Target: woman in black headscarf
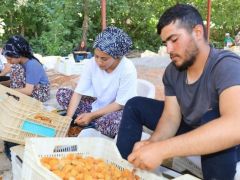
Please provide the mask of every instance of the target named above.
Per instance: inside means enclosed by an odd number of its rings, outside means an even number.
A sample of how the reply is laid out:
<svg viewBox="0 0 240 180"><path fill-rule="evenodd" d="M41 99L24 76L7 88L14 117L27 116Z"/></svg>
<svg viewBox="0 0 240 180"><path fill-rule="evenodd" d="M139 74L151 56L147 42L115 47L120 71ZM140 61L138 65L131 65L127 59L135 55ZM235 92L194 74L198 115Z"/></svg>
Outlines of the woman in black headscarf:
<svg viewBox="0 0 240 180"><path fill-rule="evenodd" d="M32 50L29 44L22 36L17 35L9 38L4 47L2 53L7 59L8 63L12 64L11 69L9 69L10 75L10 88L13 88L18 91L22 93L30 96L34 98L43 102L47 101L50 96L50 86L48 78L44 69L42 65L36 57L34 57Z"/></svg>

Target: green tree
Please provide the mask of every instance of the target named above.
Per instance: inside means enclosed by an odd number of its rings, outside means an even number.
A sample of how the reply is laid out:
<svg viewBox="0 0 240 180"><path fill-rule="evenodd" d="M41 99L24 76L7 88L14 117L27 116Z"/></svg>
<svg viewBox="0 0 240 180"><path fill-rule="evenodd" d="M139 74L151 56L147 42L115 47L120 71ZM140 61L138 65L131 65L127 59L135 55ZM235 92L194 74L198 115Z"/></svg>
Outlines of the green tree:
<svg viewBox="0 0 240 180"><path fill-rule="evenodd" d="M1 37L1 41L4 42L11 36L15 34L20 34L26 37L30 42L35 52L45 55L66 55L72 52L72 49L83 39L87 39L88 46L91 46L96 36L101 30L101 8L100 0L59 0L55 1L49 0L2 0L0 6L0 18L4 20L5 26L5 34ZM207 1L197 0L136 0L132 1L128 0L107 0L107 25L113 25L123 29L132 37L134 44L133 49L144 50L148 49L156 52L161 44L160 39L156 33L156 25L160 16L163 12L167 8L177 3L189 3L197 7L205 20L207 16ZM212 1L211 23L215 25L211 28L210 41L218 47L223 47L223 40L225 32L230 32L233 37L240 29L240 22L239 24L240 15L239 11L240 5L240 0L234 0L228 1L226 0Z"/></svg>

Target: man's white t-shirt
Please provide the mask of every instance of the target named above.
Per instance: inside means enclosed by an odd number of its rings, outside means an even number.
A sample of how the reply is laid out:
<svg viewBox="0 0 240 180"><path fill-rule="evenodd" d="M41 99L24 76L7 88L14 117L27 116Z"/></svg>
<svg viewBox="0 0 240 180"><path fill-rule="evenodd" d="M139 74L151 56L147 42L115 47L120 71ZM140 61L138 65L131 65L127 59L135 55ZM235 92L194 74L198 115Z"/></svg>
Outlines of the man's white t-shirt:
<svg viewBox="0 0 240 180"><path fill-rule="evenodd" d="M95 102L93 102L92 107L92 112L104 107L109 104L115 102L121 105L125 105L126 101L137 95L137 73L135 67L131 61L125 57L123 57L117 67L110 74L104 70L100 69L96 62L94 57L85 64L84 69L82 74L81 72L81 77L75 90L76 93L83 95L95 97L97 98Z"/></svg>

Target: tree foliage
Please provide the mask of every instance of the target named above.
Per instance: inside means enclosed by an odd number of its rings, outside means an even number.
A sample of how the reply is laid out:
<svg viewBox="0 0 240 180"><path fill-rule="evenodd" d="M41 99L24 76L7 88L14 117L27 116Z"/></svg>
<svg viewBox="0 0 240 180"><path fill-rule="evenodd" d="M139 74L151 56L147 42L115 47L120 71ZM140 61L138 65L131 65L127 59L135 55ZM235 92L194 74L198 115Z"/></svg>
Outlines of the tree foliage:
<svg viewBox="0 0 240 180"><path fill-rule="evenodd" d="M15 34L21 34L29 40L35 52L47 55L68 55L72 50L81 40L87 36L88 45L91 47L96 35L101 31L101 0L59 0L55 1L51 0L2 0L0 7L0 17L6 25L4 27L5 33L0 39L2 44L11 36ZM132 1L128 0L107 0L107 24L116 26L122 28L132 37L134 44L134 49L142 50L149 49L156 52L161 44L160 39L156 33L156 25L160 16L163 12L167 8L177 3L189 3L197 7L205 20L207 16L207 0L157 0L136 0ZM240 14L239 10L240 4L240 0L212 0L211 22L212 24L210 40L219 47L223 46L223 40L225 32L230 32L233 37L240 29ZM86 17L83 12L87 12L87 20L88 24L86 24ZM85 6L86 2L88 7L88 12Z"/></svg>

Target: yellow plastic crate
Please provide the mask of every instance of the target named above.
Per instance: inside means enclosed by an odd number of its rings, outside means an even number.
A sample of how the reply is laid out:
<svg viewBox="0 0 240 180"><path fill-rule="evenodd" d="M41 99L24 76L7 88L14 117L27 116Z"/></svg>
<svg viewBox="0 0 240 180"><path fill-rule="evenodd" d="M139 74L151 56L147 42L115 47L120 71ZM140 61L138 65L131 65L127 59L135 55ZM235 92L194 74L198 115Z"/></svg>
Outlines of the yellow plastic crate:
<svg viewBox="0 0 240 180"><path fill-rule="evenodd" d="M55 113L49 112L44 109L42 103L33 98L27 96L12 89L0 85L0 138L4 140L20 144L25 144L25 139L31 137L37 137L48 136L50 133L43 133L48 131L53 132L49 135L59 137L65 137L70 126L71 118L61 116ZM44 117L49 118L52 122L48 122L34 118L37 114L41 114Z"/></svg>

